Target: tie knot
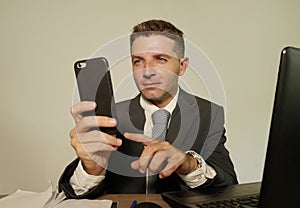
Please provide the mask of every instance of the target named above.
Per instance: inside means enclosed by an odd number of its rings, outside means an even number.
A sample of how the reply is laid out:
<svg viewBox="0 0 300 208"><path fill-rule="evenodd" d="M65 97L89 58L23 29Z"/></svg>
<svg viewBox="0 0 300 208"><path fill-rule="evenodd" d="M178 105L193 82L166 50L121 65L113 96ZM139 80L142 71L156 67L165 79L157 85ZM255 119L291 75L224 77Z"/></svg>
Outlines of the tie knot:
<svg viewBox="0 0 300 208"><path fill-rule="evenodd" d="M159 124L167 124L169 120L170 116L170 114L167 110L161 109L158 110L153 113L152 114L152 121L154 125Z"/></svg>

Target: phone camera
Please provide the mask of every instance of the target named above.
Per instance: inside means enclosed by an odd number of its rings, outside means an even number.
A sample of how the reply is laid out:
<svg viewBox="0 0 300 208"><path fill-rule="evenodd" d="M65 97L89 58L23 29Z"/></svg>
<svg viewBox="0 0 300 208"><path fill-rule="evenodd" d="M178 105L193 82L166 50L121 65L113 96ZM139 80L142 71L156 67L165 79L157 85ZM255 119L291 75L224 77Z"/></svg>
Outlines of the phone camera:
<svg viewBox="0 0 300 208"><path fill-rule="evenodd" d="M78 62L77 64L77 68L81 69L86 67L86 63L84 62Z"/></svg>

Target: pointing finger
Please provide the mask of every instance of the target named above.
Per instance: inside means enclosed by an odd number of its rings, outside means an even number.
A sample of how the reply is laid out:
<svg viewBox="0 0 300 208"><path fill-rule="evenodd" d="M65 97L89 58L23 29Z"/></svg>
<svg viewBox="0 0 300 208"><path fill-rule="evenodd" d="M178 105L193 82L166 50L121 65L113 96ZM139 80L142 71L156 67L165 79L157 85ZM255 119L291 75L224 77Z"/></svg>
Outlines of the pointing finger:
<svg viewBox="0 0 300 208"><path fill-rule="evenodd" d="M157 141L156 140L147 136L142 134L132 133L125 132L124 135L126 139L140 143L144 145L145 146L150 145L148 144L155 142L153 141Z"/></svg>

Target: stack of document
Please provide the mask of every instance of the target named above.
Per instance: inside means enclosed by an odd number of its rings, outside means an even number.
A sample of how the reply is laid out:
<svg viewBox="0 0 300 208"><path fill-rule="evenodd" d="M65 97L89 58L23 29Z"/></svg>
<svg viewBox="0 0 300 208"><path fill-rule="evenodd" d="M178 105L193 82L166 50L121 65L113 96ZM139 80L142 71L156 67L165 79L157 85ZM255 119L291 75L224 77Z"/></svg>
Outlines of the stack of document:
<svg viewBox="0 0 300 208"><path fill-rule="evenodd" d="M83 208L81 207L90 208L100 208L98 207L107 208L111 208L112 204L112 200L92 200L84 199L80 200L76 199L66 199L64 192L58 193L57 188L52 185L44 192L34 192L28 191L18 190L14 193L7 196L1 199L0 200L0 208L70 208L68 207L77 208Z"/></svg>

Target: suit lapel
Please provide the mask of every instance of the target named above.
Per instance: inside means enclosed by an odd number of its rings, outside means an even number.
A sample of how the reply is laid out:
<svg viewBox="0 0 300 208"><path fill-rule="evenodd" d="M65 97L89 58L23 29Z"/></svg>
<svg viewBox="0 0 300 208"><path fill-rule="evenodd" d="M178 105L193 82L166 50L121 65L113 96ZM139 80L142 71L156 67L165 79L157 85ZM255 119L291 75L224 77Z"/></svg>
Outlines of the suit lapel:
<svg viewBox="0 0 300 208"><path fill-rule="evenodd" d="M135 130L128 132L144 134L142 133L144 133L145 116L144 111L140 104L139 99L140 101L140 96L136 96L133 100L132 99L129 105L129 115L130 121L129 121L135 128ZM135 156L139 157L141 154L144 148L144 147L142 144L134 142L129 141L130 143L131 148L131 153Z"/></svg>
<svg viewBox="0 0 300 208"><path fill-rule="evenodd" d="M198 132L195 127L199 125L200 119L198 105L195 97L187 93L180 89L177 105L173 112L171 122L167 134L167 141L174 145L174 146L186 149L189 149L190 143L183 145L185 142L190 141L196 138Z"/></svg>
<svg viewBox="0 0 300 208"><path fill-rule="evenodd" d="M143 133L144 131L145 118L144 109L141 107L140 102L140 95L134 98L134 99L130 101L129 108L129 113L130 121L135 128L139 131L141 131L138 133Z"/></svg>

